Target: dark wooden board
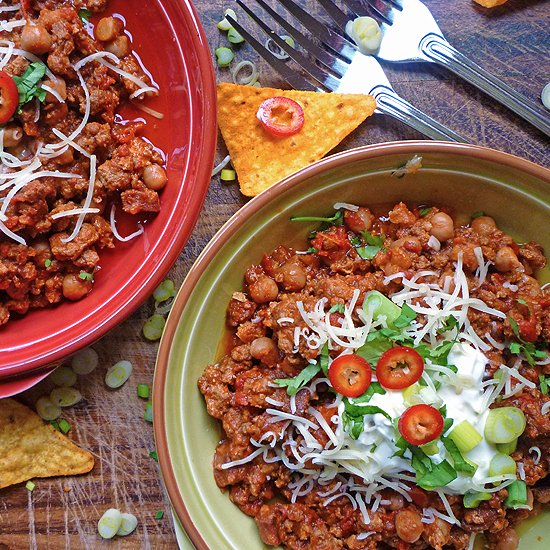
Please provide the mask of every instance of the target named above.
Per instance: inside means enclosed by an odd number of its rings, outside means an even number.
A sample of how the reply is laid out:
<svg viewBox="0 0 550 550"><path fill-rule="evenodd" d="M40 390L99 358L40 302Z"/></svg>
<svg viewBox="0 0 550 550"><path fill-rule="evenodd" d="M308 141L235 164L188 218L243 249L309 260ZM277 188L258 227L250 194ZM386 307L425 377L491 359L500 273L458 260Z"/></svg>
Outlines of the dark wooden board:
<svg viewBox="0 0 550 550"><path fill-rule="evenodd" d="M158 464L148 456L154 446L152 426L143 420L144 402L136 396L136 384L152 382L157 345L145 341L140 334L143 323L152 311L152 303L147 303L95 346L100 355L100 366L94 374L81 380L79 385L86 401L67 412L66 417L74 426L70 437L95 454L96 466L90 474L80 477L38 480L31 495L22 484L0 491L0 549L176 548L176 544L167 497L161 481ZM495 10L486 10L467 0L425 0L452 45L538 103L542 88L550 77L550 1L511 0ZM401 95L473 142L518 155L546 166L550 164L550 141L526 123L447 71L427 64L385 65L390 80ZM214 177L193 236L168 276L179 286L198 255L222 224L246 202L235 184L223 184ZM384 141L422 138L418 133L387 117L374 116L341 144L337 150ZM97 536L96 524L103 511L111 506L130 511L140 519L135 535L106 543ZM216 0L198 0L196 4L213 51L219 46L227 46L227 38L215 26L224 9L233 3ZM102 382L105 370L120 359L129 359L135 366L130 382L118 391L108 391ZM285 86L265 63L260 62L260 81L267 86ZM258 58L246 43L236 51L237 60ZM229 69L217 69L218 80L231 81ZM300 0L311 13L317 13L316 2ZM225 156L226 149L220 140L217 161ZM162 521L154 518L158 509L166 512Z"/></svg>

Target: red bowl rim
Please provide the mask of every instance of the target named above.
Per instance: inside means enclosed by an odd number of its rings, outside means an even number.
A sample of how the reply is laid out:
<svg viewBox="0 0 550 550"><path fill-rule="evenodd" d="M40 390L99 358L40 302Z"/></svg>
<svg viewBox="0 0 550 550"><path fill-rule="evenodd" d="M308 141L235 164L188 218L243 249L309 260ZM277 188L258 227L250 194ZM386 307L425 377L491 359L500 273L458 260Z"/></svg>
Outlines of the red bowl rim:
<svg viewBox="0 0 550 550"><path fill-rule="evenodd" d="M155 442L161 471L172 505L189 538L198 550L209 550L208 546L191 518L179 489L175 473L171 463L168 442L165 429L166 416L164 391L169 363L170 350L177 328L179 319L189 299L196 284L211 261L223 246L238 230L244 221L266 206L275 198L302 181L316 176L330 169L335 169L345 164L350 160L374 158L388 154L398 154L409 155L425 153L450 153L492 162L522 171L529 175L545 180L550 184L550 170L517 156L480 146L456 143L418 140L390 142L370 145L338 153L315 163L285 178L250 201L228 220L204 249L190 270L176 298L163 334L156 361L153 391L153 400L155 404L153 412Z"/></svg>
<svg viewBox="0 0 550 550"><path fill-rule="evenodd" d="M34 377L79 350L92 344L133 312L153 291L159 281L175 263L189 238L198 218L208 190L216 151L217 132L216 97L216 81L208 43L197 12L191 0L176 0L181 6L181 15L185 19L188 28L195 30L185 35L186 46L195 54L201 79L202 117L200 124L193 125L200 130L197 137L198 145L192 154L200 156L200 160L196 161L197 171L193 174L195 191L188 196L187 209L187 223L179 228L179 232L173 237L173 246L164 252L155 269L136 293L122 303L118 309L101 319L101 323L78 339L73 338L64 345L57 346L48 353L39 357L29 356L23 357L0 376L0 387L3 382L19 383L22 387L26 385L25 378Z"/></svg>

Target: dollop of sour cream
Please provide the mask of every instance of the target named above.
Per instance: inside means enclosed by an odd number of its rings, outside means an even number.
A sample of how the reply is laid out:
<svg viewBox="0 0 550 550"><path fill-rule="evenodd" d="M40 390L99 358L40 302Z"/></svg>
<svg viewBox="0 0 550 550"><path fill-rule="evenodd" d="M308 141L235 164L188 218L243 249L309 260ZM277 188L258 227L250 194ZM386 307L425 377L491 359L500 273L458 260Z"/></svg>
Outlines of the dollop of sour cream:
<svg viewBox="0 0 550 550"><path fill-rule="evenodd" d="M433 406L440 407L444 404L447 410L447 418L452 418L455 426L466 419L483 436L488 410L483 410L483 395L484 389L481 385L488 360L484 354L466 342L454 344L448 356L448 363L457 367L457 372L452 383L443 383L435 395ZM389 475L405 471L413 472L410 460L410 451L405 452L405 458L393 456L398 450L394 442L398 436L394 423L381 413L364 416L364 429L355 442L349 436L351 448L361 447L369 457L368 464L368 471L371 476ZM478 466L476 473L472 477L459 473L456 479L443 488L446 493L463 494L470 490L478 489L488 475L490 461L497 451L496 447L483 439L476 447L463 455ZM403 391L388 391L384 394L374 394L368 404L380 407L394 420L399 418L408 407L403 398ZM433 462L438 463L447 458L443 444L438 442L439 453L429 456ZM340 418L345 410L342 403L339 408ZM341 430L342 422L338 422Z"/></svg>

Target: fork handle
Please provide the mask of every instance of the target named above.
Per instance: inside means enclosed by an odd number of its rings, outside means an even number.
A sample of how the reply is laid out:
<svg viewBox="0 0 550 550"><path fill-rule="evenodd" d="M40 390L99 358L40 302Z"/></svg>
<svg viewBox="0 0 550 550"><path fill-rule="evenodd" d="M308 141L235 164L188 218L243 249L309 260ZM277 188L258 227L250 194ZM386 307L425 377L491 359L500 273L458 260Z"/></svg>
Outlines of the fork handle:
<svg viewBox="0 0 550 550"><path fill-rule="evenodd" d="M412 105L402 98L390 87L383 85L378 85L370 91L370 94L375 97L378 111L394 118L413 128L429 138L436 140L451 141L467 143L467 140L440 123L430 117Z"/></svg>
<svg viewBox="0 0 550 550"><path fill-rule="evenodd" d="M507 107L544 133L550 137L550 116L524 96L499 79L489 73L468 58L453 47L440 35L430 33L423 38L420 44L421 51L431 60L446 67Z"/></svg>

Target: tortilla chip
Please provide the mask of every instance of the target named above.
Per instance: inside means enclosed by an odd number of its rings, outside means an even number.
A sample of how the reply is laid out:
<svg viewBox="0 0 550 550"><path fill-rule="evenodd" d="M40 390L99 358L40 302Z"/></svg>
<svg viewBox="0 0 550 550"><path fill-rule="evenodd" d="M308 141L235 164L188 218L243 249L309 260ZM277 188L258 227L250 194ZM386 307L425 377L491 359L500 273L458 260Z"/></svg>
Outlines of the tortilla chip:
<svg viewBox="0 0 550 550"><path fill-rule="evenodd" d="M94 462L93 456L88 452L81 449L70 440L44 421L30 409L16 401L9 399L1 399L0 404L0 489L18 483L37 477L45 477L80 474L88 472L93 468Z"/></svg>
<svg viewBox="0 0 550 550"><path fill-rule="evenodd" d="M508 1L506 0L473 0L477 3L487 8L490 8L498 6L503 4Z"/></svg>
<svg viewBox="0 0 550 550"><path fill-rule="evenodd" d="M229 152L233 166L237 172L242 193L247 196L255 196L278 181L320 159L336 146L368 117L374 112L376 106L374 97L368 95L294 91L286 91L269 88L261 88L223 83L218 85L218 123ZM292 137L274 137L262 127L256 116L260 104L266 99L279 96L288 97L299 103L304 111L305 121L301 130Z"/></svg>

